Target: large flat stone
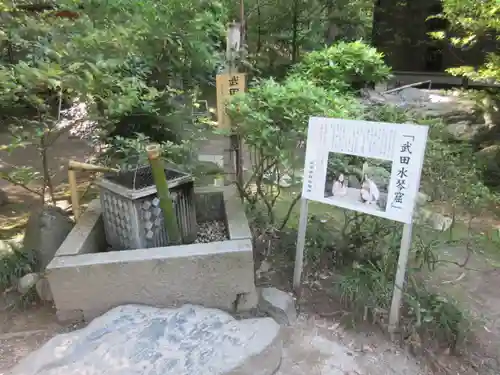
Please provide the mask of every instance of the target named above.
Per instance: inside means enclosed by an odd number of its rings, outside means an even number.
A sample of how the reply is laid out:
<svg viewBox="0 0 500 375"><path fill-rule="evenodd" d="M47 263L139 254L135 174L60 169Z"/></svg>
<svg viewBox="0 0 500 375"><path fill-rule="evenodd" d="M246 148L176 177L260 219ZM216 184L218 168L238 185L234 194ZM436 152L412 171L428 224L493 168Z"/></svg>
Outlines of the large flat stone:
<svg viewBox="0 0 500 375"><path fill-rule="evenodd" d="M80 330L56 336L39 349L22 360L12 371L12 375L99 375L103 374L112 375L271 375L277 370L281 362L282 346L279 325L269 318L243 320L237 321L228 314L218 310L189 305L176 309L162 309L137 305L127 305L118 307L95 319L86 327Z"/></svg>

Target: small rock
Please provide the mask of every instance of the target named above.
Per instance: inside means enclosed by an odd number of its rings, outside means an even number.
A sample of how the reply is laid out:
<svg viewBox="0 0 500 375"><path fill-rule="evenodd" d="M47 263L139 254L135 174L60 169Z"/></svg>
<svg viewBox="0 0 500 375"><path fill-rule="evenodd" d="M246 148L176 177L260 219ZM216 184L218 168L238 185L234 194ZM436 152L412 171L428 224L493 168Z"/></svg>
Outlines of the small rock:
<svg viewBox="0 0 500 375"><path fill-rule="evenodd" d="M23 247L25 251L34 251L37 259L37 271L43 271L53 258L56 252L73 227L73 223L68 214L58 207L45 207L32 213L28 220L23 243Z"/></svg>
<svg viewBox="0 0 500 375"><path fill-rule="evenodd" d="M209 243L213 242L224 241L228 239L226 224L222 221L210 221L199 224L197 236L195 243Z"/></svg>
<svg viewBox="0 0 500 375"><path fill-rule="evenodd" d="M294 298L289 294L278 289L272 287L270 288L263 288L260 290L259 307L260 310L268 314L281 325L290 325L295 323L297 319L297 311L296 313Z"/></svg>
<svg viewBox="0 0 500 375"><path fill-rule="evenodd" d="M452 218L436 213L434 213L431 218L431 221L434 229L440 231L447 231L451 226L453 221Z"/></svg>
<svg viewBox="0 0 500 375"><path fill-rule="evenodd" d="M427 195L421 192L418 192L416 198L416 204L420 206L424 205L428 202L429 198Z"/></svg>
<svg viewBox="0 0 500 375"><path fill-rule="evenodd" d="M421 225L428 225L435 230L440 231L447 231L451 226L453 221L452 218L443 215L438 213L435 213L427 209L419 208L421 209L416 210L414 218L414 222Z"/></svg>
<svg viewBox="0 0 500 375"><path fill-rule="evenodd" d="M47 278L40 278L36 283L36 290L39 297L42 301L46 301L48 302L53 301L53 296L51 291L49 282L48 282Z"/></svg>
<svg viewBox="0 0 500 375"><path fill-rule="evenodd" d="M30 273L18 279L17 286L18 292L23 295L29 292L36 284L40 279L40 275L36 273Z"/></svg>
<svg viewBox="0 0 500 375"><path fill-rule="evenodd" d="M369 345L362 345L361 351L365 353L370 353L374 352L374 349Z"/></svg>
<svg viewBox="0 0 500 375"><path fill-rule="evenodd" d="M55 205L65 211L69 210L70 206L71 208L71 203L67 200L59 200L55 202Z"/></svg>
<svg viewBox="0 0 500 375"><path fill-rule="evenodd" d="M263 260L259 268L257 269L256 274L257 278L261 278L262 274L264 274L268 273L271 268L271 264L266 260Z"/></svg>
<svg viewBox="0 0 500 375"><path fill-rule="evenodd" d="M460 141L470 141L474 139L484 128L486 124L472 124L466 121L460 121L460 122L449 124L446 128L449 135L454 139Z"/></svg>

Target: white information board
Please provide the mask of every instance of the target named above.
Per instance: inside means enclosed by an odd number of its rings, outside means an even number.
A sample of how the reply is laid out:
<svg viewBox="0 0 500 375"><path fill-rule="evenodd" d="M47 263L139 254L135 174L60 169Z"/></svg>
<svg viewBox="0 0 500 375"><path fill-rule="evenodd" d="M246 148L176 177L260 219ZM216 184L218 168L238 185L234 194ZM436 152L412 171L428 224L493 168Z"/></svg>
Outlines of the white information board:
<svg viewBox="0 0 500 375"><path fill-rule="evenodd" d="M428 130L427 126L312 117L309 122L302 197L308 200L316 201L385 218L409 224L412 220L416 196L419 190L421 171L425 152Z"/></svg>

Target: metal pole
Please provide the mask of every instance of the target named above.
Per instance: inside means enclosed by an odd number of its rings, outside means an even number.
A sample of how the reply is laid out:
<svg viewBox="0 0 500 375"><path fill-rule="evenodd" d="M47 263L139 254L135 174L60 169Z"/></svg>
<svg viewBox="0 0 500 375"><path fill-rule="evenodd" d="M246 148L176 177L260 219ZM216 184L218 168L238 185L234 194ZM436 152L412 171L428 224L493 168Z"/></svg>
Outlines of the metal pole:
<svg viewBox="0 0 500 375"><path fill-rule="evenodd" d="M296 251L294 268L293 283L293 287L297 294L298 293L301 285L301 278L303 270L304 258L304 253L306 234L307 225L308 221L308 200L305 198L301 198L300 212L300 216L298 230Z"/></svg>
<svg viewBox="0 0 500 375"><path fill-rule="evenodd" d="M410 248L411 247L412 233L412 228L413 224L404 224L397 269L393 294L390 312L389 323L389 332L393 338L399 324L401 301L404 288L405 279Z"/></svg>

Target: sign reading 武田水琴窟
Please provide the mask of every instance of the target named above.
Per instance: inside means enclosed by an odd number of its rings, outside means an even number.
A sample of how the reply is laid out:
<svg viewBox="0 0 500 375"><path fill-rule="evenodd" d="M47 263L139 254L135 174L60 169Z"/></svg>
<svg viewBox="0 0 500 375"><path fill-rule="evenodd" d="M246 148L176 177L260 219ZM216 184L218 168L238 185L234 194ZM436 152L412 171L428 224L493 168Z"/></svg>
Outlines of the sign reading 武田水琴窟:
<svg viewBox="0 0 500 375"><path fill-rule="evenodd" d="M333 205L405 223L411 223L416 198L419 189L421 172L427 139L428 127L418 125L383 123L375 122L313 117L309 121L303 189L302 196L306 199Z"/></svg>

